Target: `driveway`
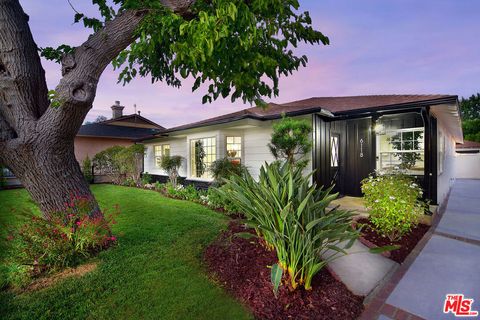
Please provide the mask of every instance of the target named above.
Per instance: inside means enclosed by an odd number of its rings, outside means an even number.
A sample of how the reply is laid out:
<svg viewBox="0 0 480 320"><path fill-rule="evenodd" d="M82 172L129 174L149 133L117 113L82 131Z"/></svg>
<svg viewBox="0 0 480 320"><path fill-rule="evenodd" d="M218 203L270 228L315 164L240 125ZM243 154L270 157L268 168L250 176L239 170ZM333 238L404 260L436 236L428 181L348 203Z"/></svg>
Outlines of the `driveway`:
<svg viewBox="0 0 480 320"><path fill-rule="evenodd" d="M465 299L474 299L472 310L480 311L480 180L462 180L456 181L452 188L446 209L439 222L420 253L407 269L398 271L392 278L391 283L386 285L383 291L367 309L362 318L367 319L457 319L453 313L443 314L446 294L463 294ZM480 319L480 316L473 317L463 317L463 319ZM396 285L391 285L398 280L394 278L400 278Z"/></svg>

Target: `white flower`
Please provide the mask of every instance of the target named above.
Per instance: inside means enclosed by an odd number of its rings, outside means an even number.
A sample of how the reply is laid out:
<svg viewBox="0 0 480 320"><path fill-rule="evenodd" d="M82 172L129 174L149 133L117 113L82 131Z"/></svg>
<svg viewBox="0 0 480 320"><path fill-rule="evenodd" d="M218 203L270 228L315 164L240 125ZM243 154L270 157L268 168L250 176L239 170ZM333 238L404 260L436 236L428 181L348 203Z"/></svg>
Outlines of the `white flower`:
<svg viewBox="0 0 480 320"><path fill-rule="evenodd" d="M395 200L396 198L393 196L389 196L390 201L391 200Z"/></svg>
<svg viewBox="0 0 480 320"><path fill-rule="evenodd" d="M379 201L378 199L373 202L377 203L379 202Z"/></svg>

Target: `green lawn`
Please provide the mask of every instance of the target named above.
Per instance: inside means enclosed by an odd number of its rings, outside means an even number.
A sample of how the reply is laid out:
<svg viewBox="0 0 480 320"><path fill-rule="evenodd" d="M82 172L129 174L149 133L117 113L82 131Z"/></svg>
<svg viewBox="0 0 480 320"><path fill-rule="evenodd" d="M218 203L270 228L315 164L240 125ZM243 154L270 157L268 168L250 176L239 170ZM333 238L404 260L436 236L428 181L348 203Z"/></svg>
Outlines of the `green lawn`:
<svg viewBox="0 0 480 320"><path fill-rule="evenodd" d="M98 257L99 265L96 270L80 278L68 279L52 287L35 292L16 295L10 292L0 292L0 319L248 319L253 318L244 307L229 296L209 279L202 264L201 255L204 249L226 225L227 220L224 216L193 203L165 198L156 192L109 185L93 185L92 189L103 208L108 208L118 203L122 212L114 229L114 233L119 235L119 246L104 252ZM21 209L28 207L35 208L24 190L0 191L0 223L15 223L15 216L11 208Z"/></svg>

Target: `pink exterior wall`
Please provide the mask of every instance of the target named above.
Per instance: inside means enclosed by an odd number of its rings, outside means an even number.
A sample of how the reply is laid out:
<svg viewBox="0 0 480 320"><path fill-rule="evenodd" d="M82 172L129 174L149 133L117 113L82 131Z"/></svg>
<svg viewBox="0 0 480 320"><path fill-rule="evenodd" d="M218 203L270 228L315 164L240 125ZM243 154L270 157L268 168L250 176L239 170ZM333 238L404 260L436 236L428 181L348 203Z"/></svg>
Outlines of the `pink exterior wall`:
<svg viewBox="0 0 480 320"><path fill-rule="evenodd" d="M118 145L123 146L128 146L133 144L132 140L122 139L105 138L95 137L80 137L76 136L74 142L75 155L77 160L80 164L87 156L91 159L99 152L104 150L110 147Z"/></svg>

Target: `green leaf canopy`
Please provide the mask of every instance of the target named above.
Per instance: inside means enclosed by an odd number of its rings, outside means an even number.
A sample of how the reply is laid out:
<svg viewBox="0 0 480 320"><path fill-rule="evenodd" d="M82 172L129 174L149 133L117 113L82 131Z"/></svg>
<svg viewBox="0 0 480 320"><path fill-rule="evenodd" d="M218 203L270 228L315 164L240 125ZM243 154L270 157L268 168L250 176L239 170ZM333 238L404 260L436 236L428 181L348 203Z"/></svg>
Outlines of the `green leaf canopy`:
<svg viewBox="0 0 480 320"><path fill-rule="evenodd" d="M312 27L312 21L308 12L299 12L299 2L295 0L196 0L188 14L179 15L166 9L159 0L114 0L111 6L107 0L91 0L97 6L103 20L89 17L79 12L75 13L74 22L83 22L84 26L98 32L103 25L125 10L149 10L138 29L135 41L113 61L114 67L120 70L119 81L127 84L138 75L152 78L152 82L162 81L172 86L180 87L183 79L191 77L195 80L191 90L197 90L203 83L207 91L201 102L211 102L219 97L231 96L232 102L239 98L246 102L263 104L262 97L278 96L279 77L289 75L301 66L307 66L307 56L296 56L293 50L302 42L312 44L329 44L329 39L323 34ZM59 54L72 50L67 46L61 46L58 50L51 48L44 48L42 54L48 58L59 61Z"/></svg>

